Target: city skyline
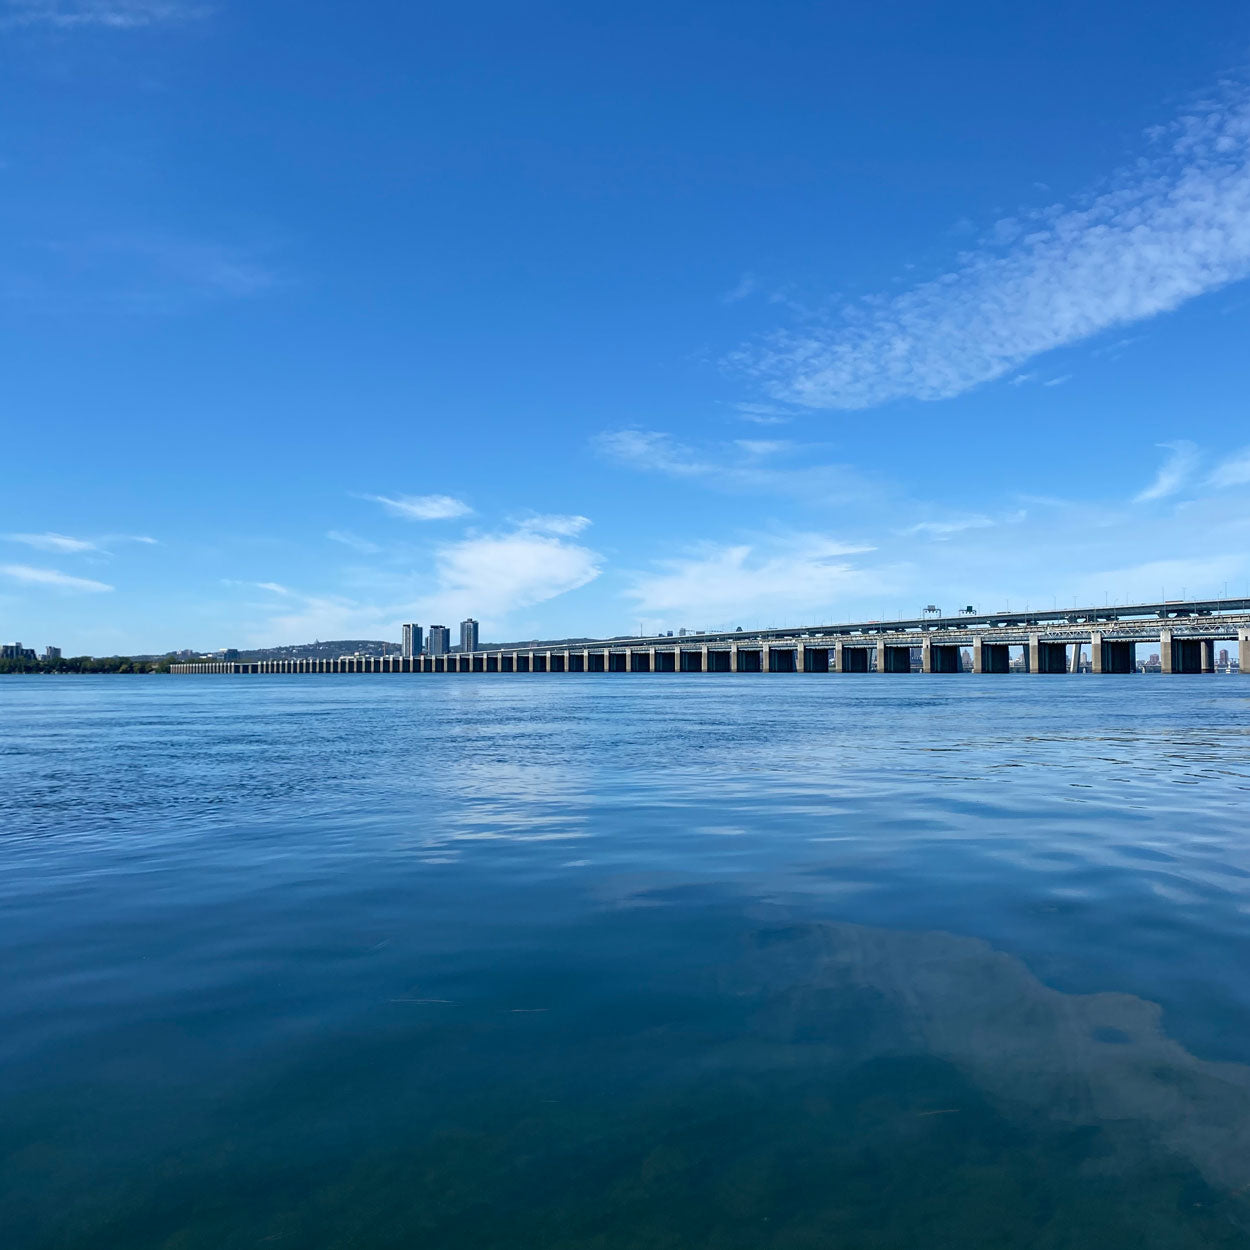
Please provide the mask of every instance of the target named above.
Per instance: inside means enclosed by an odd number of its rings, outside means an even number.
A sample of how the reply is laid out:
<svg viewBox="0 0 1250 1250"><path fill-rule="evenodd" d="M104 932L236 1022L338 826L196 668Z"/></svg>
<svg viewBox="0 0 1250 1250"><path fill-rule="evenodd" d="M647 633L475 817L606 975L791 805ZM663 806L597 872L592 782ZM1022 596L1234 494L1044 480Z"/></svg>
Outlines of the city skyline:
<svg viewBox="0 0 1250 1250"><path fill-rule="evenodd" d="M479 619L484 638L553 637L902 617L930 602L998 607L1250 594L1250 438L1243 431L1250 293L1250 10L1222 0L1185 16L1156 0L1020 12L985 3L845 11L800 2L779 22L763 6L634 6L627 12L486 4L469 13L383 9L352 21L317 3L294 25L258 6L134 2L121 23L99 4L19 5L0 0L13 106L1 140L10 424L27 438L0 470L0 635L57 639L66 655L274 646L324 638L399 638L404 623ZM333 100L311 65L337 65Z"/></svg>

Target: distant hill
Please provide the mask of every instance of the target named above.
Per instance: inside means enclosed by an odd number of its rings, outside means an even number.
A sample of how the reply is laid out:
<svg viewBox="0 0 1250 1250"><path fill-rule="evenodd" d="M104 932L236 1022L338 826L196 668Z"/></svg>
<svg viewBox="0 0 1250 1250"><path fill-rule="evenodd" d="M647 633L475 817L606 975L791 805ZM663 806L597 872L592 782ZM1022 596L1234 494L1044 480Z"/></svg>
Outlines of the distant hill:
<svg viewBox="0 0 1250 1250"><path fill-rule="evenodd" d="M361 639L318 641L310 643L247 650L239 649L239 660L245 662L297 659L332 659L344 655L360 655L378 656L400 653L400 645L395 642Z"/></svg>
<svg viewBox="0 0 1250 1250"><path fill-rule="evenodd" d="M369 656L400 655L401 648L398 642L363 639L321 641L265 648L238 649L239 662L253 662L273 660L333 659L341 656L358 654ZM529 647L540 640L529 640L519 643L479 643L479 651ZM562 640L571 646L590 644L597 640L577 638ZM450 651L459 652L459 646L453 646ZM161 659L166 657L155 656L142 658ZM220 651L212 654L221 655Z"/></svg>

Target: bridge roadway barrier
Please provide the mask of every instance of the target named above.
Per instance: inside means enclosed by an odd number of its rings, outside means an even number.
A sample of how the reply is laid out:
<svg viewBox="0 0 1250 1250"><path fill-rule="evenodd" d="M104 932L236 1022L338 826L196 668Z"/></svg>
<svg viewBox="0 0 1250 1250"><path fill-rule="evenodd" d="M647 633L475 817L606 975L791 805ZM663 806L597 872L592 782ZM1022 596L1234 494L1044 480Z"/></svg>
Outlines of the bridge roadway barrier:
<svg viewBox="0 0 1250 1250"><path fill-rule="evenodd" d="M753 635L611 640L593 645L534 644L436 656L360 656L243 662L206 660L170 665L174 674L473 674L756 673L760 674L875 673L1004 674L1011 671L1011 649L1018 649L1021 670L1035 674L1080 673L1086 661L1094 674L1124 674L1136 671L1136 646L1157 646L1160 671L1166 674L1203 674L1217 671L1216 642L1235 644L1240 673L1250 672L1250 610L1220 616L1171 614L1162 618L1043 623L1021 629L1011 623L994 629L941 627L923 631L875 621L865 626L828 627L787 636L775 630Z"/></svg>

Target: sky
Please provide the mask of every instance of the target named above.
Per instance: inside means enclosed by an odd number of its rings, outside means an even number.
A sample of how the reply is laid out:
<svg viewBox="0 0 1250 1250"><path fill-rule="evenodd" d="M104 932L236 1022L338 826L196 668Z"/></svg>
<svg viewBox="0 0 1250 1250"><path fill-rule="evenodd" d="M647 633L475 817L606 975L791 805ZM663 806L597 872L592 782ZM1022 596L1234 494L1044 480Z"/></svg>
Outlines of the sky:
<svg viewBox="0 0 1250 1250"><path fill-rule="evenodd" d="M5 436L0 462L0 638L95 655L400 636L400 624L480 620L483 641L888 619L932 605L989 610L1250 593L1250 6L1236 2L920 0L855 5L795 0L414 5L403 0L0 0L0 355Z"/></svg>

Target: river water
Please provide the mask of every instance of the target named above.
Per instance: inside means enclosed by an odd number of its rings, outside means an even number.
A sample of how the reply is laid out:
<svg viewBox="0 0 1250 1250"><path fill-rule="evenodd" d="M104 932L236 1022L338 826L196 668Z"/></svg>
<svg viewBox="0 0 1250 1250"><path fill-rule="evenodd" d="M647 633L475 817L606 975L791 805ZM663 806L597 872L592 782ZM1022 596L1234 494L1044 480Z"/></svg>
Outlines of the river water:
<svg viewBox="0 0 1250 1250"><path fill-rule="evenodd" d="M1250 1247L1250 678L1107 676L469 676L4 678L0 687L0 1240L15 1250L230 1250L247 1247L617 1250L873 1250L1000 1247Z"/></svg>

